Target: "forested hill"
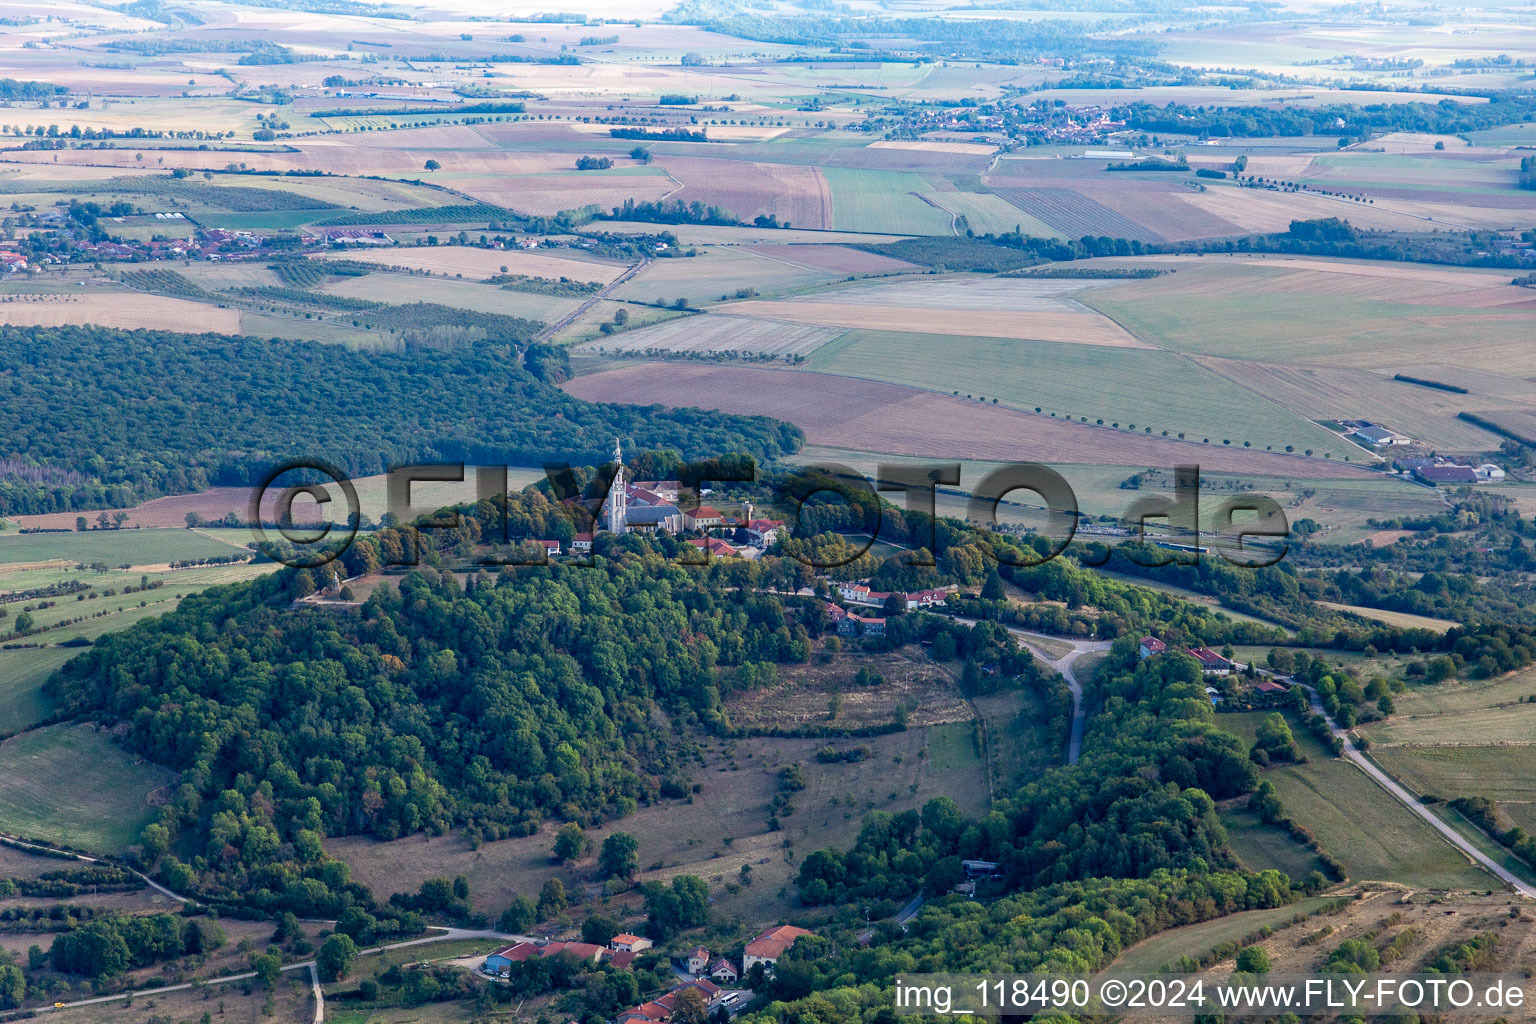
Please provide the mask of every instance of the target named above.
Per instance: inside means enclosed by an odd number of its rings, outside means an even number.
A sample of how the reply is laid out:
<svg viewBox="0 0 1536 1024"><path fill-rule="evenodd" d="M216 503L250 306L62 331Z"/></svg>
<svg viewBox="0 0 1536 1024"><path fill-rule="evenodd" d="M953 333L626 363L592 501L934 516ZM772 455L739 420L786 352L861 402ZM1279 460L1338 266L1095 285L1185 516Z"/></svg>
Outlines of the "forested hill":
<svg viewBox="0 0 1536 1024"><path fill-rule="evenodd" d="M797 427L764 417L591 403L572 398L519 366L514 346L491 341L450 351L362 352L316 343L81 327L37 328L0 327L0 431L12 460L0 474L0 515L126 506L155 495L250 483L281 459L297 456L325 458L356 477L413 461L461 461L486 464L601 463L619 436L629 448L674 449L686 457L713 457L742 451L763 459L797 449L803 438Z"/></svg>
<svg viewBox="0 0 1536 1024"><path fill-rule="evenodd" d="M807 615L818 603L760 592L792 585L798 563L776 557L691 571L648 551L639 537L593 567L529 567L457 579L429 568L374 591L357 616L290 605L294 596L314 589L309 570L291 570L187 598L169 615L105 637L48 681L49 691L67 713L128 726L122 741L138 754L182 771L182 785L143 838L146 854L167 880L205 895L305 913L330 913L333 887L320 876L319 836L359 833L386 838L453 827L490 839L530 833L549 816L593 823L688 790L676 743L695 726L728 731L721 695L772 677L774 663L806 662L825 621ZM913 642L952 632L951 656L1002 666L990 686L1043 680L1044 671L1001 630L913 614L893 625L891 643ZM321 883L321 890L292 885L297 876Z"/></svg>

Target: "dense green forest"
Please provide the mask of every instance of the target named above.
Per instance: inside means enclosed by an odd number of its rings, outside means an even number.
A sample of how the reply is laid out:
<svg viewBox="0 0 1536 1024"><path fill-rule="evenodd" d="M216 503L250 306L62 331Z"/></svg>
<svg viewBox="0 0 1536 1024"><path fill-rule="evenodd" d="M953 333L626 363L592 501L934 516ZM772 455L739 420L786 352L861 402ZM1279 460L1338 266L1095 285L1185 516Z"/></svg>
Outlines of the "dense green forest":
<svg viewBox="0 0 1536 1024"><path fill-rule="evenodd" d="M517 365L522 339L499 338L429 354L360 352L324 344L84 327L30 328L0 327L0 433L7 441L0 486L0 513L31 513L131 505L144 498L252 482L280 460L297 456L326 458L353 476L382 472L391 465L431 461L463 461L480 464L537 464L544 461L598 462L619 436L627 447L672 448L688 456L708 457L737 452L769 457L797 449L803 437L797 427L761 417L592 403L569 397Z"/></svg>
<svg viewBox="0 0 1536 1024"><path fill-rule="evenodd" d="M1110 116L1140 131L1197 135L1201 137L1260 137L1320 135L1346 137L1364 137L1385 132L1410 132L1457 134L1536 119L1536 98L1527 93L1497 91L1487 96L1487 102L1458 102L1447 98L1434 102L1384 103L1360 105L1339 103L1305 107L1290 106L1274 108L1249 105L1238 107L1192 106L1170 103L1162 107L1140 101L1114 108Z"/></svg>

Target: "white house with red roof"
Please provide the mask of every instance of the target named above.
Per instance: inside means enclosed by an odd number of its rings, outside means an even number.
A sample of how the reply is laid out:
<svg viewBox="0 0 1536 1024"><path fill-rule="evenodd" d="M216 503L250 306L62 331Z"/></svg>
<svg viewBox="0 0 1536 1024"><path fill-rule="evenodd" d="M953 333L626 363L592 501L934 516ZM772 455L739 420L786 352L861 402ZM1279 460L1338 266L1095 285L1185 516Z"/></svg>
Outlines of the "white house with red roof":
<svg viewBox="0 0 1536 1024"><path fill-rule="evenodd" d="M801 938L813 935L811 931L791 925L781 925L762 932L746 945L742 963L742 971L749 972L754 965L761 964L767 969L771 969L779 958Z"/></svg>
<svg viewBox="0 0 1536 1024"><path fill-rule="evenodd" d="M1187 648L1187 653L1196 659L1200 664L1202 674L1208 676L1226 676L1231 674L1237 667L1234 662L1205 647Z"/></svg>
<svg viewBox="0 0 1536 1024"><path fill-rule="evenodd" d="M626 933L622 933L614 936L610 941L610 948L618 952L639 952L653 947L653 942L648 938Z"/></svg>
<svg viewBox="0 0 1536 1024"><path fill-rule="evenodd" d="M725 517L721 512L709 505L703 505L690 512L685 512L683 518L685 529L702 530L717 527L723 527L725 523Z"/></svg>

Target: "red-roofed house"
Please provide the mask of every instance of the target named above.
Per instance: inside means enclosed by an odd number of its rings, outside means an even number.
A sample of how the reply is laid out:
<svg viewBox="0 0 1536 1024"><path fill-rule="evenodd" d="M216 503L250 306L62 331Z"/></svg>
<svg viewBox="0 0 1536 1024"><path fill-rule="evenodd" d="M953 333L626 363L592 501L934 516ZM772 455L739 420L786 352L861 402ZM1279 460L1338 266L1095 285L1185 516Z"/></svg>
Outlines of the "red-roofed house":
<svg viewBox="0 0 1536 1024"><path fill-rule="evenodd" d="M780 531L784 525L782 520L752 519L744 524L744 528L754 541L766 547L776 541Z"/></svg>
<svg viewBox="0 0 1536 1024"><path fill-rule="evenodd" d="M614 950L620 952L638 952L652 947L654 943L650 939L626 933L622 933L614 936L610 942L610 947Z"/></svg>
<svg viewBox="0 0 1536 1024"><path fill-rule="evenodd" d="M863 616L850 612L837 622L837 631L840 636L884 636L886 620L882 617Z"/></svg>
<svg viewBox="0 0 1536 1024"><path fill-rule="evenodd" d="M1254 682L1254 689L1261 693L1280 693L1287 692L1288 688L1286 686L1268 678L1261 677Z"/></svg>
<svg viewBox="0 0 1536 1024"><path fill-rule="evenodd" d="M1166 644L1158 638L1151 636L1140 639L1138 651L1140 660L1166 652Z"/></svg>
<svg viewBox="0 0 1536 1024"><path fill-rule="evenodd" d="M684 514L684 528L702 530L707 528L724 526L725 518L722 513L708 505L703 505L692 511Z"/></svg>
<svg viewBox="0 0 1536 1024"><path fill-rule="evenodd" d="M704 972L711 959L710 951L702 946L696 946L686 955L687 970L689 974L698 975Z"/></svg>
<svg viewBox="0 0 1536 1024"><path fill-rule="evenodd" d="M719 986L705 979L699 979L680 986L654 1000L621 1012L615 1018L616 1024L662 1024L667 1021L675 1008L677 995L688 988L698 989L705 997L707 1008L712 1011L719 1003L722 991Z"/></svg>
<svg viewBox="0 0 1536 1024"><path fill-rule="evenodd" d="M737 557L739 553L736 547L716 537L689 539L689 544L707 552L711 555L717 557Z"/></svg>
<svg viewBox="0 0 1536 1024"><path fill-rule="evenodd" d="M592 551L593 535L591 532L578 532L574 536L571 546L571 552L588 552Z"/></svg>
<svg viewBox="0 0 1536 1024"><path fill-rule="evenodd" d="M1188 649L1188 653L1200 663L1202 674L1209 676L1226 676L1234 672L1234 663L1215 652L1203 647Z"/></svg>
<svg viewBox="0 0 1536 1024"><path fill-rule="evenodd" d="M782 955L800 938L813 935L811 931L791 925L782 925L764 931L746 945L742 965L743 971L750 971L753 966L760 963L766 968L771 968Z"/></svg>
<svg viewBox="0 0 1536 1024"><path fill-rule="evenodd" d="M596 963L607 957L616 955L605 947L583 942L550 942L542 944L524 941L505 948L488 956L483 966L484 973L504 976L509 972L511 963L520 963L536 957L548 957L566 953L585 961ZM615 966L626 967L629 963L619 964ZM632 960L634 954L627 954Z"/></svg>
<svg viewBox="0 0 1536 1024"><path fill-rule="evenodd" d="M709 964L705 972L707 976L716 981L725 984L735 983L739 977L739 972L731 961L722 957L716 959Z"/></svg>

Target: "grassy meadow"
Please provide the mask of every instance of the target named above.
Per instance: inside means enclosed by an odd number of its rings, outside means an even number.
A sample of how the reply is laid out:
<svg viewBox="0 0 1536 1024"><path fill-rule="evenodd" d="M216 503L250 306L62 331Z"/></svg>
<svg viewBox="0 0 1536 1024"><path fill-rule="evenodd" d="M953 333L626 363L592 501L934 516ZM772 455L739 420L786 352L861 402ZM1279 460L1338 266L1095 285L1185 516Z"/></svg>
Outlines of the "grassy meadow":
<svg viewBox="0 0 1536 1024"><path fill-rule="evenodd" d="M26 732L0 743L0 832L100 853L117 853L136 840L140 829L155 817L154 795L176 777L166 769L141 762L112 742L109 735L88 725L58 725Z"/></svg>

